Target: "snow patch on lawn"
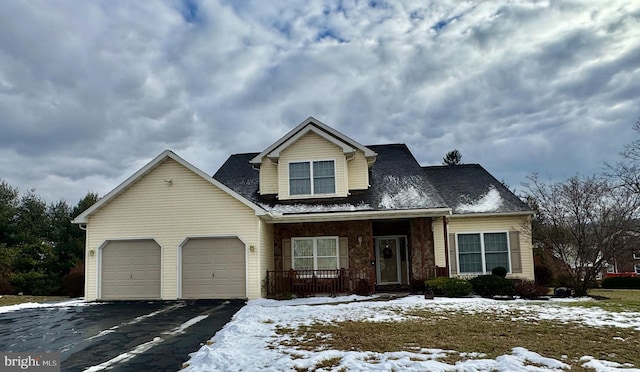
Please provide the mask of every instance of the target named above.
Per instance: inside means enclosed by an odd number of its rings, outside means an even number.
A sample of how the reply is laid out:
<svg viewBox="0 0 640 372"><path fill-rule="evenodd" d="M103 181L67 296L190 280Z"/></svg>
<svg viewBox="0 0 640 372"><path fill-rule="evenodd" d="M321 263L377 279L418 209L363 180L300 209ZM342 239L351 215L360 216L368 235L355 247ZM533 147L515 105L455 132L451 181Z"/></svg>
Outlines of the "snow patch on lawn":
<svg viewBox="0 0 640 372"><path fill-rule="evenodd" d="M502 355L495 359L488 359L482 355L465 355L468 359L451 365L438 360L451 353L463 355L453 350L423 349L412 352L401 351L384 353L335 350L309 351L282 346L279 341L286 339L275 332L278 327L298 327L316 322L359 321L400 321L408 318L401 313L413 309L424 309L446 313L454 312L477 313L489 311L507 314L521 314L514 321L551 319L555 321L572 322L599 327L609 326L640 329L640 313L634 312L612 313L600 309L575 306L562 306L563 302L572 302L576 305L592 299L568 299L539 302L520 300L504 302L480 298L467 298L461 299L439 298L429 301L419 296L411 296L390 301L362 301L371 297L349 296L345 297L319 297L282 301L262 299L249 301L222 330L216 333L209 343L191 355L186 371L209 371L213 370L236 371L292 371L296 369L314 369L324 360L336 359L338 364L332 370L409 370L447 371L456 370L485 371L565 371L570 367L562 361L540 355L521 347L514 348L510 354ZM585 356L582 360L587 366L601 372L618 371L640 371L629 365L622 365Z"/></svg>
<svg viewBox="0 0 640 372"><path fill-rule="evenodd" d="M97 304L94 302L90 303L85 301L81 299L73 299L75 300L70 300L58 302L44 303L32 303L32 302L13 305L4 306L0 307L0 313L3 313L25 309L41 308L54 307L65 307L88 306L93 304Z"/></svg>

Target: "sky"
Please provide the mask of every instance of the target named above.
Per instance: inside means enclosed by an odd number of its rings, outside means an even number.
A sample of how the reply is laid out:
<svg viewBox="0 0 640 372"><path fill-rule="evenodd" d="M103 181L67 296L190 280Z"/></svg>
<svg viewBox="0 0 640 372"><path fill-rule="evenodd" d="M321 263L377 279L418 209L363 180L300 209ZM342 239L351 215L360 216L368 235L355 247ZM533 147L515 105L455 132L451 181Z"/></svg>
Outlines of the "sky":
<svg viewBox="0 0 640 372"><path fill-rule="evenodd" d="M24 193L32 189L49 203L63 199L73 206L89 191L104 195L167 148L210 175L216 172L230 154L262 151L310 115L363 144L406 143L422 165L439 165L447 151L459 149L464 163L480 163L495 176L517 190L533 171L557 180L576 175L591 175L602 170L604 162L615 163L625 145L639 136L632 127L640 117L640 0L527 1L272 1L119 1L23 0L0 3L0 178Z"/></svg>

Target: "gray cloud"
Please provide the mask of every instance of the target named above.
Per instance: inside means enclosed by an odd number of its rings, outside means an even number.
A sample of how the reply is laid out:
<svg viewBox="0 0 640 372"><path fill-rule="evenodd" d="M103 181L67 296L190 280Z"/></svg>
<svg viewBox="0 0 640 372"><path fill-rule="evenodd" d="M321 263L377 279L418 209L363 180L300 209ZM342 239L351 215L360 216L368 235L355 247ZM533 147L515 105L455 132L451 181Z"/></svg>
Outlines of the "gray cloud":
<svg viewBox="0 0 640 372"><path fill-rule="evenodd" d="M317 2L144 1L73 2L5 3L0 12L0 177L24 191L33 187L49 201L65 198L73 204L89 190L104 194L167 147L210 174L232 153L260 151L310 115L367 144L406 142L422 164L439 164L444 153L456 147L462 151L464 162L478 162L516 188L533 170L559 177L599 172L603 161L616 161L618 151L635 136L630 127L640 115L640 6L627 1L539 2L438 2L428 3L339 1Z"/></svg>

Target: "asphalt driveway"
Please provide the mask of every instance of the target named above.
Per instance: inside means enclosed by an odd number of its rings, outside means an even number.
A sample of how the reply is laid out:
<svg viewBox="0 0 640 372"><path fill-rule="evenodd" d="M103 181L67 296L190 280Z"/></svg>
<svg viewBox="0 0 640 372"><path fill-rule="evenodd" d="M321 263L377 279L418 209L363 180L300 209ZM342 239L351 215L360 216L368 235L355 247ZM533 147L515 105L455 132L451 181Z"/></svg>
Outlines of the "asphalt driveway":
<svg viewBox="0 0 640 372"><path fill-rule="evenodd" d="M188 354L197 350L232 318L234 314L244 305L245 301L200 300L196 301L182 301L116 302L70 307L49 307L19 310L0 314L0 352L61 352L62 371L106 370L117 371L177 371L188 358Z"/></svg>

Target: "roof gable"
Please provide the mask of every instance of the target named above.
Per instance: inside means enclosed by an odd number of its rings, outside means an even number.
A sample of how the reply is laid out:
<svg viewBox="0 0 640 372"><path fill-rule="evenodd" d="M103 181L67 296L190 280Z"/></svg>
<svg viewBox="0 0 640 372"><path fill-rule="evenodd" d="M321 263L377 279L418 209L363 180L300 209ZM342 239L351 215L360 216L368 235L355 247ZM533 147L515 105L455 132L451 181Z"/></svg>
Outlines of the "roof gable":
<svg viewBox="0 0 640 372"><path fill-rule="evenodd" d="M111 201L116 198L143 177L152 171L167 159L171 159L188 169L202 178L231 196L255 211L257 216L265 213L263 209L253 203L246 198L205 173L190 163L180 157L170 150L165 150L155 158L103 197L93 205L74 219L72 223L81 224L88 223L88 217L97 212Z"/></svg>
<svg viewBox="0 0 640 372"><path fill-rule="evenodd" d="M318 135L341 148L345 154L353 153L356 149L364 152L365 156L369 159L374 159L377 154L370 149L312 117L309 117L262 152L251 159L250 162L255 165L260 164L265 157L276 160L280 157L280 153L308 133L312 132Z"/></svg>

